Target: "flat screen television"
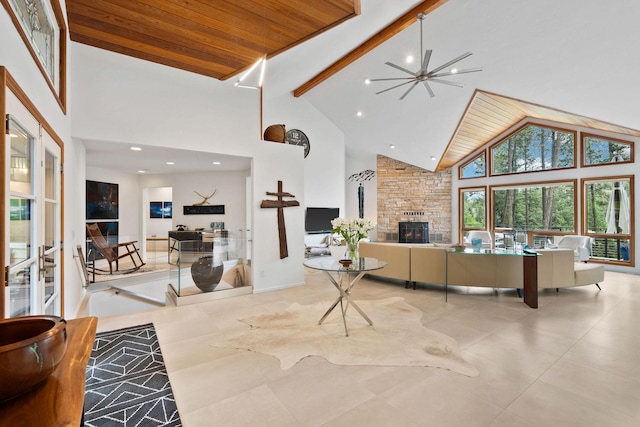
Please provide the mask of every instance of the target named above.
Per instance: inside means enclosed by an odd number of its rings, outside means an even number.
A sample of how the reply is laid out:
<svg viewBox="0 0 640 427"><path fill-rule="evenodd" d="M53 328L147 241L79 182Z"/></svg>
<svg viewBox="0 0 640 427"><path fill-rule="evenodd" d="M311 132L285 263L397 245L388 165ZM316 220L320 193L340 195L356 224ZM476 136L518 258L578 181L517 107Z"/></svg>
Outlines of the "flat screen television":
<svg viewBox="0 0 640 427"><path fill-rule="evenodd" d="M306 208L305 221L305 231L308 233L330 233L332 229L331 221L339 216L339 208L311 207Z"/></svg>

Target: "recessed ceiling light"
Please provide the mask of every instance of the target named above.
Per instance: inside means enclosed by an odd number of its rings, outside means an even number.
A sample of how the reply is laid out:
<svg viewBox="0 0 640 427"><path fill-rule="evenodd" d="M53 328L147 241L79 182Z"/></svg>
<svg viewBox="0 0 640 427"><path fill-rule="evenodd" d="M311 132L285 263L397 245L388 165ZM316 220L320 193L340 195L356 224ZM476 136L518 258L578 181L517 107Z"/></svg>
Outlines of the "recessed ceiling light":
<svg viewBox="0 0 640 427"><path fill-rule="evenodd" d="M458 69L457 68L453 68L452 70L451 68L451 73L454 74L458 72Z"/></svg>
<svg viewBox="0 0 640 427"><path fill-rule="evenodd" d="M147 172L144 170L138 170L138 173L143 174Z"/></svg>
<svg viewBox="0 0 640 427"><path fill-rule="evenodd" d="M361 117L363 113L360 111L359 111L355 114L359 117Z"/></svg>
<svg viewBox="0 0 640 427"><path fill-rule="evenodd" d="M436 158L435 156L431 156L430 158L433 162L434 160L435 162Z"/></svg>
<svg viewBox="0 0 640 427"><path fill-rule="evenodd" d="M390 143L389 148L394 149L397 147L393 144L391 144Z"/></svg>
<svg viewBox="0 0 640 427"><path fill-rule="evenodd" d="M169 165L173 165L176 163L169 161L167 161L166 164Z"/></svg>
<svg viewBox="0 0 640 427"><path fill-rule="evenodd" d="M408 55L406 58L406 63L412 63L414 59L415 58L411 55Z"/></svg>
<svg viewBox="0 0 640 427"><path fill-rule="evenodd" d="M222 163L218 161L215 161L211 163L214 165L219 165Z"/></svg>
<svg viewBox="0 0 640 427"><path fill-rule="evenodd" d="M135 151L139 151L143 150L139 147L131 146L133 147L130 147L131 150Z"/></svg>
<svg viewBox="0 0 640 427"><path fill-rule="evenodd" d="M370 79L366 79L365 78L364 83L368 85L369 84L371 83Z"/></svg>

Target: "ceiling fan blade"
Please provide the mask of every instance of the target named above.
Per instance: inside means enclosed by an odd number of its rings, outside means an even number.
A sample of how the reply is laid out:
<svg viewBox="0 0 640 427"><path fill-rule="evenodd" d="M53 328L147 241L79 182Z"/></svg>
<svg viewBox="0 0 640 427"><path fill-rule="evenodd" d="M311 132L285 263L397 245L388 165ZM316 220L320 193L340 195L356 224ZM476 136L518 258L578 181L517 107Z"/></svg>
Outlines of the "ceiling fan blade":
<svg viewBox="0 0 640 427"><path fill-rule="evenodd" d="M441 70L446 68L463 59L473 54L470 52L466 52L466 53L434 69L429 72L429 75L439 72Z"/></svg>
<svg viewBox="0 0 640 427"><path fill-rule="evenodd" d="M432 51L433 50L426 50L424 54L424 56L422 65L421 70L422 72L426 72L431 57Z"/></svg>
<svg viewBox="0 0 640 427"><path fill-rule="evenodd" d="M426 80L422 82L427 90L430 96L430 97L434 97L435 95L427 81Z"/></svg>
<svg viewBox="0 0 640 427"><path fill-rule="evenodd" d="M416 87L419 82L420 81L415 81L413 85L399 98L399 100L403 100L409 93L410 92Z"/></svg>
<svg viewBox="0 0 640 427"><path fill-rule="evenodd" d="M458 83L452 82L445 80L435 79L429 78L428 80L431 82L442 83L440 84L445 84L462 88L464 87L463 85Z"/></svg>
<svg viewBox="0 0 640 427"><path fill-rule="evenodd" d="M374 79L370 79L368 80L372 82L375 81L380 81L399 80L413 80L416 78L414 77L404 77L400 78L382 78Z"/></svg>
<svg viewBox="0 0 640 427"><path fill-rule="evenodd" d="M406 82L396 85L378 92L376 92L376 96L378 94L384 93L385 92L396 88L413 82L413 80Z"/></svg>
<svg viewBox="0 0 640 427"><path fill-rule="evenodd" d="M476 68L472 69L469 69L461 70L454 72L450 72L452 71L442 73L434 74L430 74L429 78L430 77L441 77L459 74L469 73L482 71L482 68Z"/></svg>
<svg viewBox="0 0 640 427"><path fill-rule="evenodd" d="M415 77L416 73L402 67L394 64L390 62L386 62L385 64L392 67L409 74Z"/></svg>

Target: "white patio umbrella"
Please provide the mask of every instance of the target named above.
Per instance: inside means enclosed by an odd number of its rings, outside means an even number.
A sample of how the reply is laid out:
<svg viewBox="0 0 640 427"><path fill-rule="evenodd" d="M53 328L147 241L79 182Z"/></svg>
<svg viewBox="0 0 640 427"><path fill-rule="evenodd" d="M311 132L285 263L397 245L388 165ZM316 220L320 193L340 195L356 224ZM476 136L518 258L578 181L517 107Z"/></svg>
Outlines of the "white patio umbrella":
<svg viewBox="0 0 640 427"><path fill-rule="evenodd" d="M630 216L629 199L625 189L620 182L615 182L612 190L607 208L605 219L607 223L607 229L606 233L611 234L630 234ZM616 154L610 162L616 162L623 161L622 157Z"/></svg>
<svg viewBox="0 0 640 427"><path fill-rule="evenodd" d="M630 218L629 199L626 190L617 181L614 185L610 195L610 199L607 208L605 219L607 223L607 228L606 233L611 234L630 234Z"/></svg>

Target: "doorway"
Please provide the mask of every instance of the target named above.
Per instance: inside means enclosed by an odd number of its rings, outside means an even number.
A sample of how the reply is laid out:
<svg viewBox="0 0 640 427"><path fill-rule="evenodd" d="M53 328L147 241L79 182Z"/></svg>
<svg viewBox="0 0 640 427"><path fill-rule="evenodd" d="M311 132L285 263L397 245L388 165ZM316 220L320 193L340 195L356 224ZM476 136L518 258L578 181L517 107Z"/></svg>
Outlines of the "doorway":
<svg viewBox="0 0 640 427"><path fill-rule="evenodd" d="M10 207L4 214L4 264L6 281L2 314L5 318L29 315L62 315L62 297L61 276L62 266L61 237L62 211L61 190L62 186L61 169L62 146L11 91L6 90L7 131L4 157L10 159L4 170L4 178L7 183L4 203Z"/></svg>

